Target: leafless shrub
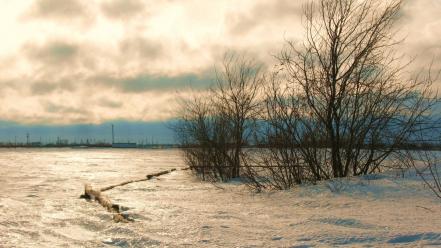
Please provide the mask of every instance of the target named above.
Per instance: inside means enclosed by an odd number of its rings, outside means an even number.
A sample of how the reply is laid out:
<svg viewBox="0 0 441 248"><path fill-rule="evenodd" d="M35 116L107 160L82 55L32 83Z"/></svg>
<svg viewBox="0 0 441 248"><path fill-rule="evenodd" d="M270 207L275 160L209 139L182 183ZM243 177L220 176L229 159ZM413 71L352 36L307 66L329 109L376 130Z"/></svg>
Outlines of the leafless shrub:
<svg viewBox="0 0 441 248"><path fill-rule="evenodd" d="M252 136L260 106L257 100L262 79L260 66L251 60L232 54L225 56L221 69L216 71L216 80L215 84L204 98L194 97L181 104L182 109L179 123L174 128L181 144L184 148L184 156L188 165L205 180L220 181L225 181L239 176L241 166L245 155L243 149L249 142Z"/></svg>
<svg viewBox="0 0 441 248"><path fill-rule="evenodd" d="M300 117L296 111L299 107L300 101L287 95L285 90L278 87L282 84L279 77L275 74L268 78L265 90L264 111L261 118L265 124L258 135L258 142L263 148L248 158L248 163L246 163L245 175L248 179L249 185L253 188L260 190L265 188L286 189L290 188L305 181L315 181L315 178L302 157L300 144L294 138L294 132L300 121Z"/></svg>
<svg viewBox="0 0 441 248"><path fill-rule="evenodd" d="M405 155L402 160L404 165L411 169L415 170L416 174L422 179L424 184L438 197L441 198L441 156L439 151L427 150L419 149L421 150L402 151Z"/></svg>

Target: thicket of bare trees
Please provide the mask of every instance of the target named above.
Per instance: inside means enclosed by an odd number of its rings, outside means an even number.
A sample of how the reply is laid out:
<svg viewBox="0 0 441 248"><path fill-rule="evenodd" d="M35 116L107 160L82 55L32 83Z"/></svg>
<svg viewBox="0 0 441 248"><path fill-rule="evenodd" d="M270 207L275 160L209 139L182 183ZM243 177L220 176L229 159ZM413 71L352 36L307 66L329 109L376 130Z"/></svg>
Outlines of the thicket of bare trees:
<svg viewBox="0 0 441 248"><path fill-rule="evenodd" d="M317 0L305 5L304 18L306 33L302 44L289 43L277 58L279 62L277 69L263 80L257 66L245 60L226 59L222 73L217 75L217 85L211 90L209 98L191 100L185 105L179 131L182 144L191 147L184 150L188 163L200 174L224 180L242 175L246 176L250 185L258 189L269 188L285 189L304 182L314 182L319 180L378 172L386 166L391 158L405 159L402 150L405 144L421 142L417 133L434 127L434 120L430 113L437 100L431 90L432 81L431 77L410 79L406 78L405 67L395 48L399 41L395 39L394 24L398 17L402 1L398 0L387 1L373 0L360 1L354 0ZM254 136L254 144L265 148L244 152L243 147Z"/></svg>
<svg viewBox="0 0 441 248"><path fill-rule="evenodd" d="M180 122L174 127L179 141L184 148L184 156L188 165L205 180L219 180L223 181L240 176L246 154L243 149L251 140L260 111L259 98L259 90L263 80L260 66L252 61L241 56L233 54L226 54L221 68L217 68L215 85L202 97L195 97L185 100L182 105Z"/></svg>

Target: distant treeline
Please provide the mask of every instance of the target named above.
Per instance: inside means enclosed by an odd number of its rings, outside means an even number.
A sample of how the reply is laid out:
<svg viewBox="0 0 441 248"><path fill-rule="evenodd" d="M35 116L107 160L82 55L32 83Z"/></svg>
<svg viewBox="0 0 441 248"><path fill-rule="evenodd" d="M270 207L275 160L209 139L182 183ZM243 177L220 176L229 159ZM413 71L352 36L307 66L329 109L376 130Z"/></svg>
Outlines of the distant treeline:
<svg viewBox="0 0 441 248"><path fill-rule="evenodd" d="M112 143L92 143L94 144L86 143L81 144L79 143L55 144L51 143L47 144L42 144L38 142L32 142L34 143L26 144L20 143L16 144L10 143L0 143L0 148L112 148ZM132 147L128 147L130 148L153 149L160 149L179 148L179 145L175 144L136 144Z"/></svg>

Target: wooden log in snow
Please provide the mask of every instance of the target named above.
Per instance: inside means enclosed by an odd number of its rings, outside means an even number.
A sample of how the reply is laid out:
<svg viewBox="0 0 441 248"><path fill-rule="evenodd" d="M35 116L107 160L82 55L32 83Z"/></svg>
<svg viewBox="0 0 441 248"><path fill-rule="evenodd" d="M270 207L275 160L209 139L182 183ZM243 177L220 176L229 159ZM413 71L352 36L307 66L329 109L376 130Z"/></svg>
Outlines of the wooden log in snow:
<svg viewBox="0 0 441 248"><path fill-rule="evenodd" d="M125 181L121 183L105 187L100 189L101 193L102 192L112 189L116 187L123 186L132 183L146 181L154 178L163 175L176 171L176 169L170 169L172 170L167 170L152 174L146 175L146 178Z"/></svg>
<svg viewBox="0 0 441 248"><path fill-rule="evenodd" d="M89 196L90 198L91 199L96 201L106 208L110 211L114 210L116 207L115 205L114 207L110 199L99 191L100 190L94 190L90 184L86 184L85 187L85 195ZM119 211L119 209L115 211Z"/></svg>
<svg viewBox="0 0 441 248"><path fill-rule="evenodd" d="M110 212L113 213L113 218L115 222L125 222L134 221L131 219L126 215L121 214L120 211L120 206L117 204L113 204L111 200L99 190L94 190L90 184L86 184L85 187L85 192L83 196L82 197L97 201L97 202L105 208Z"/></svg>
<svg viewBox="0 0 441 248"><path fill-rule="evenodd" d="M105 187L100 189L101 193L102 192L115 188L115 187L124 186L124 185L136 182L146 181L149 179L139 179L137 180L131 180L127 181L117 184Z"/></svg>
<svg viewBox="0 0 441 248"><path fill-rule="evenodd" d="M121 186L126 185L132 183L150 180L150 179L176 171L176 169L172 169L170 170L163 171L156 173L147 175L145 178L134 180L125 181L121 183L105 187L98 190L94 189L90 184L85 184L85 193L80 197L83 198L90 199L96 201L110 212L114 214L112 219L116 222L128 222L133 220L128 217L120 212L120 206L117 204L113 204L109 198L105 195L102 192Z"/></svg>
<svg viewBox="0 0 441 248"><path fill-rule="evenodd" d="M162 175L167 174L176 170L177 169L172 169L170 170L162 171L157 173L148 175L146 176L147 180L149 180L155 177L158 177Z"/></svg>

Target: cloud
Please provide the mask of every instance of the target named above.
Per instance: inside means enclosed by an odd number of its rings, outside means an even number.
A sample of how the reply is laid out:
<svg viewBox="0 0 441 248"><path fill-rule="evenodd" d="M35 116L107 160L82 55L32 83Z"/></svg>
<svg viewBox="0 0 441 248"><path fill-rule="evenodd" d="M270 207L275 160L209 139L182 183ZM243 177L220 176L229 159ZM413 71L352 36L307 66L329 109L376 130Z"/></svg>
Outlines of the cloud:
<svg viewBox="0 0 441 248"><path fill-rule="evenodd" d="M69 42L59 41L51 41L45 44L41 45L28 44L24 48L25 52L28 56L28 57L34 61L39 61L44 63L54 65L67 64L74 63L79 53L79 46Z"/></svg>
<svg viewBox="0 0 441 248"><path fill-rule="evenodd" d="M277 0L273 1L264 1L257 4L250 8L252 10L232 14L226 19L229 30L233 35L242 35L247 34L251 32L255 29L263 26L267 23L271 21L273 25L284 24L279 22L285 19L288 19L292 21L301 16L303 10L302 5L305 1Z"/></svg>
<svg viewBox="0 0 441 248"><path fill-rule="evenodd" d="M57 89L58 87L58 85L50 83L44 82L37 82L32 84L31 89L32 94L37 95L43 95L51 93Z"/></svg>
<svg viewBox="0 0 441 248"><path fill-rule="evenodd" d="M36 0L27 15L27 17L32 18L43 19L56 20L66 22L79 22L83 25L88 24L93 21L93 17L91 14L84 1L76 0Z"/></svg>
<svg viewBox="0 0 441 248"><path fill-rule="evenodd" d="M91 79L93 81L100 84L105 87L112 87L122 92L129 93L138 93L148 91L168 91L179 90L185 88L208 88L213 80L213 79L208 76L208 74L204 75L188 74L181 75L175 76L160 76L154 75L142 74L138 75L129 77L121 77L101 76Z"/></svg>
<svg viewBox="0 0 441 248"><path fill-rule="evenodd" d="M112 19L125 19L132 18L144 12L145 8L144 3L138 0L113 0L106 2L102 3L101 8L104 14L108 17Z"/></svg>
<svg viewBox="0 0 441 248"><path fill-rule="evenodd" d="M73 114L78 116L81 117L86 117L91 114L90 113L87 109L88 108L83 108L79 106L78 107L68 106L52 102L45 102L42 104L45 110L49 113L53 113L57 114L61 113L67 115Z"/></svg>
<svg viewBox="0 0 441 248"><path fill-rule="evenodd" d="M123 107L123 103L119 101L115 101L104 97L99 100L99 106L107 108L113 108L111 109L119 108Z"/></svg>
<svg viewBox="0 0 441 248"><path fill-rule="evenodd" d="M57 91L71 91L71 92L75 90L75 85L69 79L65 79L60 82L52 82L40 81L32 82L30 86L30 93L33 95L46 95L51 94Z"/></svg>
<svg viewBox="0 0 441 248"><path fill-rule="evenodd" d="M120 42L119 47L121 52L125 59L136 60L148 60L160 58L160 57L165 55L163 45L160 41L156 41L139 36L130 37Z"/></svg>
<svg viewBox="0 0 441 248"><path fill-rule="evenodd" d="M400 46L401 51L414 60L409 69L414 73L427 72L432 65L432 73L437 74L441 69L441 2L437 0L428 0L410 1L408 0L404 2L401 18L397 24L400 31L400 35L405 37L404 41ZM436 84L437 88L441 88L441 81L440 78Z"/></svg>
<svg viewBox="0 0 441 248"><path fill-rule="evenodd" d="M72 0L35 0L30 3L26 1L5 1L0 10L0 34L4 38L0 47L0 94L2 101L0 108L1 119L30 123L70 123L78 121L97 123L114 119L143 120L154 120L172 118L176 91L187 93L188 88L204 89L213 83L212 67L219 63L226 51L236 51L248 54L271 67L275 63L273 55L278 53L287 40L302 41L304 30L301 22L302 4L306 1L274 0L249 0L237 1L225 0L207 1L195 0L179 1L165 0L161 1L143 0L100 0L94 1ZM437 0L406 0L401 21L397 24L407 38L400 49L407 55L416 57L415 67L426 67L433 59L437 65L441 63L441 20L441 2ZM433 68L441 69L441 65Z"/></svg>
<svg viewBox="0 0 441 248"><path fill-rule="evenodd" d="M33 71L25 77L33 82L39 82L44 88L51 87L46 83L60 83L64 85L58 88L67 89L71 88L64 80L71 82L80 80L90 73L95 73L94 70L100 70L99 66L108 66L101 62L109 57L102 57L99 49L95 49L89 44L83 44L72 40L62 39L51 39L38 43L27 42L20 48L22 57L20 58L25 66L27 67L26 71Z"/></svg>

